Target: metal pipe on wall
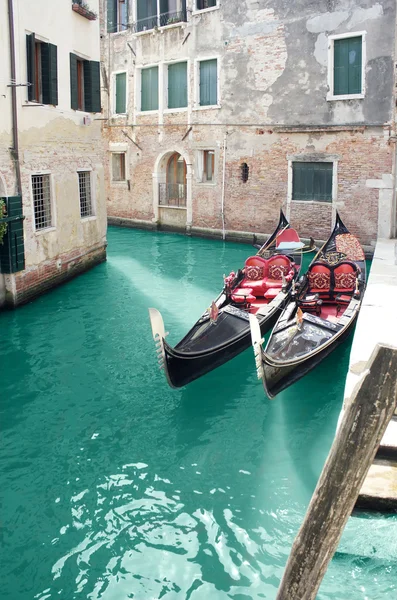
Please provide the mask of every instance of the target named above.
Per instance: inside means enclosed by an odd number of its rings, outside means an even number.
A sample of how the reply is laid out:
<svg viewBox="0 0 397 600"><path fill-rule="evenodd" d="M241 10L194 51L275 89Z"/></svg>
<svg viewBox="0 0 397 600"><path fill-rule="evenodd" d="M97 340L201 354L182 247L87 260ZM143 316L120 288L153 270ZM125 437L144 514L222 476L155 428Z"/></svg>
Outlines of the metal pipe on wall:
<svg viewBox="0 0 397 600"><path fill-rule="evenodd" d="M223 149L223 167L222 190L221 208L222 228L222 237L224 241L225 239L225 217L224 213L225 195L225 191L226 169L226 151L227 147L226 143L227 137L227 131L224 136Z"/></svg>
<svg viewBox="0 0 397 600"><path fill-rule="evenodd" d="M19 157L18 126L17 98L16 83L15 43L14 26L14 19L13 0L8 0L9 28L10 50L11 83L12 118L13 140L12 154L15 167L16 179L16 195L20 195L22 190Z"/></svg>

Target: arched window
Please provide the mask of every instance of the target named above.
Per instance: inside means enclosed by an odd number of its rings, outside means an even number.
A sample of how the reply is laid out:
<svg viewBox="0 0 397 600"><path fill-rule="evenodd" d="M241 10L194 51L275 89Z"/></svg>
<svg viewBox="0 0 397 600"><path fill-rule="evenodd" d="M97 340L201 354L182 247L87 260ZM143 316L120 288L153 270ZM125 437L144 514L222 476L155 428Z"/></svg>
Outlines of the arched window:
<svg viewBox="0 0 397 600"><path fill-rule="evenodd" d="M249 167L246 162L242 163L240 167L241 171L241 178L244 183L248 181L249 173Z"/></svg>
<svg viewBox="0 0 397 600"><path fill-rule="evenodd" d="M178 153L174 153L170 158L168 162L167 169L167 183L172 184L186 184L186 164L182 156Z"/></svg>

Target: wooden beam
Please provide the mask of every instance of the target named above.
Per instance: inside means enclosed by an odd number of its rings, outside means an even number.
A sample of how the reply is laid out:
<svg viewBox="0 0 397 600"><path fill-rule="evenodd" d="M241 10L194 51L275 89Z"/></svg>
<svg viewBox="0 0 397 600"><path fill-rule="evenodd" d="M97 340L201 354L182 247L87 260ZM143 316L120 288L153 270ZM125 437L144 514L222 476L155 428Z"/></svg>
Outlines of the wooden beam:
<svg viewBox="0 0 397 600"><path fill-rule="evenodd" d="M384 346L377 346L368 362L367 373L358 388L356 388L348 405L308 508L305 518L295 539L278 592L277 600L315 600L319 588L329 562L336 550L345 525L355 505L359 493L387 426L396 408L397 398L397 349Z"/></svg>

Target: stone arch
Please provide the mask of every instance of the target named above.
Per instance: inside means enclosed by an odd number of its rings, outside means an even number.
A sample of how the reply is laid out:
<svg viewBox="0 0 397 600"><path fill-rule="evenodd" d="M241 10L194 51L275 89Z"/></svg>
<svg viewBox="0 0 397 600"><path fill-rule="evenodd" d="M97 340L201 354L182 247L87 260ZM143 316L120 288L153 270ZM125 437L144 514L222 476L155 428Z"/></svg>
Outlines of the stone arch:
<svg viewBox="0 0 397 600"><path fill-rule="evenodd" d="M190 231L192 220L192 180L193 170L191 158L187 152L182 148L175 146L159 154L155 162L153 174L153 208L156 223L178 229L182 228ZM176 153L180 154L186 165L186 207L170 206L160 206L160 192L161 184L164 185L167 181L167 166L170 159Z"/></svg>

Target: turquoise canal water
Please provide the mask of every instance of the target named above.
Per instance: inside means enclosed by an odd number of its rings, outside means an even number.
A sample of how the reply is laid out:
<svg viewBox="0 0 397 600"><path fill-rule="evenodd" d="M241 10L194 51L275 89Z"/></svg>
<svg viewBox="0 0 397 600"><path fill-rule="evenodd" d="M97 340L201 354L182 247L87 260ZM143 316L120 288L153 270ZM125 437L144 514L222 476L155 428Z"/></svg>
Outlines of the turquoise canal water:
<svg viewBox="0 0 397 600"><path fill-rule="evenodd" d="M158 368L146 309L152 305L162 310L171 343L176 342L213 299L222 282L222 274L240 266L251 251L248 246L131 230L110 229L108 262L17 311L0 314L1 414L1 598L9 600L86 599L94 600L159 599L225 600L274 599L287 557L331 443L341 403L350 346L344 346L314 372L272 401L267 400L256 377L251 350L182 390L170 390ZM396 599L397 518L358 514L352 517L320 590L318 599Z"/></svg>

